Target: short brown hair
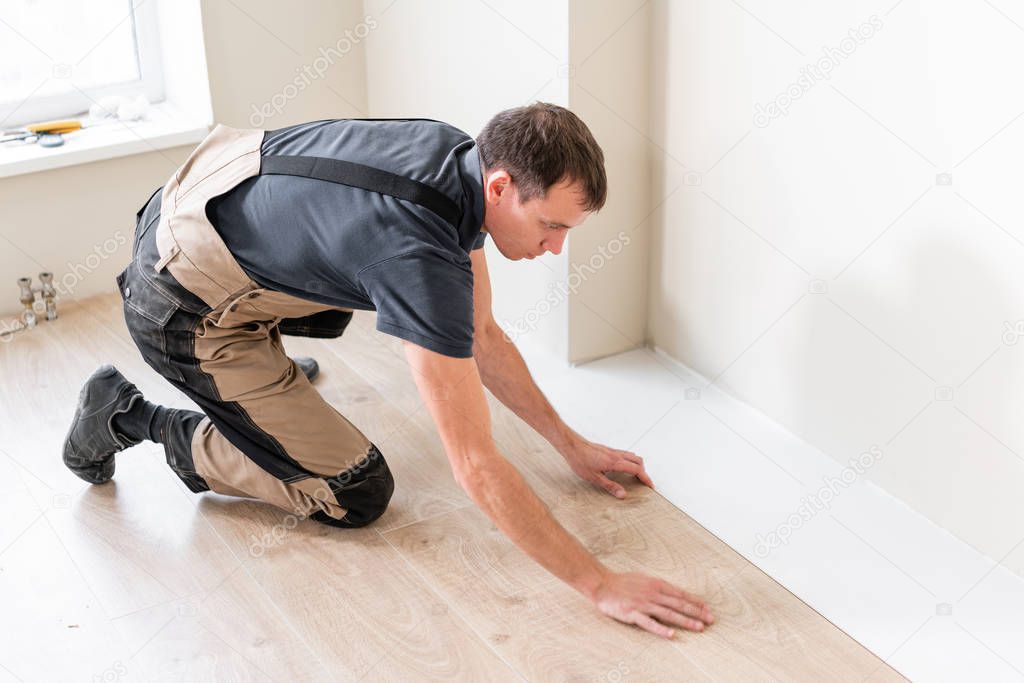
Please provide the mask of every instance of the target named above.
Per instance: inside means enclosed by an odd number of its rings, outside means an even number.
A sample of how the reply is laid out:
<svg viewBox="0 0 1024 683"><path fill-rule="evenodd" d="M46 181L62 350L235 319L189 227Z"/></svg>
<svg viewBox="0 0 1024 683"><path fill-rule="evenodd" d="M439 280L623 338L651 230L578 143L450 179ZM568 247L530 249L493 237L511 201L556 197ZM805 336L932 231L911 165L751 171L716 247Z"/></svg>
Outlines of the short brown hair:
<svg viewBox="0 0 1024 683"><path fill-rule="evenodd" d="M537 102L530 105L513 108L500 112L489 121L477 138L480 156L485 170L505 169L516 184L521 201L546 196L549 188L564 178L581 184L584 197L583 205L586 211L596 211L603 207L608 192L603 153L585 123L569 110L551 103Z"/></svg>

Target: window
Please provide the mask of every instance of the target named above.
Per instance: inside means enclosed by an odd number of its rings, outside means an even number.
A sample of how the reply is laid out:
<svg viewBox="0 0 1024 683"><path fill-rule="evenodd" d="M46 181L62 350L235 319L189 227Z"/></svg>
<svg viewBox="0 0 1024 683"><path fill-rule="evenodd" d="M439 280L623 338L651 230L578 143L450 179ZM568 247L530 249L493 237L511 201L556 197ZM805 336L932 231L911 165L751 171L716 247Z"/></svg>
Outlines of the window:
<svg viewBox="0 0 1024 683"><path fill-rule="evenodd" d="M30 122L74 116L87 111L92 104L107 95L144 95L153 103L163 98L156 0L3 0L0 10L0 126L7 128Z"/></svg>

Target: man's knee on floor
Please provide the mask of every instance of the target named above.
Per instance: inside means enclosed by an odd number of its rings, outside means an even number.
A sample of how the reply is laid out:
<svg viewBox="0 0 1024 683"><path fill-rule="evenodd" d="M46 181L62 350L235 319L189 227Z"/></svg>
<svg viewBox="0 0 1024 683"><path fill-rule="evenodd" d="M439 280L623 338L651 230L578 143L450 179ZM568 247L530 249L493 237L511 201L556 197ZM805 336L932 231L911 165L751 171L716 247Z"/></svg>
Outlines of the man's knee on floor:
<svg viewBox="0 0 1024 683"><path fill-rule="evenodd" d="M347 528L363 527L378 519L386 510L394 491L394 481L393 476L383 456L375 446L371 445L367 455L350 468L327 480L339 505L348 511L340 520L320 511L310 518L326 524Z"/></svg>

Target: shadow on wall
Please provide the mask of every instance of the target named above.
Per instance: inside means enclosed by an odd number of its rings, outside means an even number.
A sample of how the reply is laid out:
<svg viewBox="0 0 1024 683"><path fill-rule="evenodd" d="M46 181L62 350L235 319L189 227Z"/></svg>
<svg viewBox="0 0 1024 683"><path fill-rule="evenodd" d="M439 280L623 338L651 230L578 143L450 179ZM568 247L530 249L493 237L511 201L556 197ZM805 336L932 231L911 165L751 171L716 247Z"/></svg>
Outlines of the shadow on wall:
<svg viewBox="0 0 1024 683"><path fill-rule="evenodd" d="M844 406L844 386L825 383L812 365L797 362L792 368L800 372L804 406L817 391L834 410L874 412L873 419L859 424L862 431L846 433L846 448L829 453L842 462L875 444L884 455L864 476L993 560L1000 560L1024 537L1024 461L1019 416L1024 406L1014 389L1024 378L1016 328L1024 309L1019 292L1024 291L1024 278L1015 277L1012 257L1023 250L949 194L945 198L933 192L915 224L895 227L888 247L869 255L841 278L829 296L849 313L839 312L831 323L854 339L844 354L831 357L830 363L847 364L868 374L871 391L859 393L856 404ZM825 429L851 421L841 415L831 418L823 406L823 414L801 414L799 423L821 423ZM1010 568L1024 575L1020 556ZM890 365L888 373L879 367L879 356Z"/></svg>

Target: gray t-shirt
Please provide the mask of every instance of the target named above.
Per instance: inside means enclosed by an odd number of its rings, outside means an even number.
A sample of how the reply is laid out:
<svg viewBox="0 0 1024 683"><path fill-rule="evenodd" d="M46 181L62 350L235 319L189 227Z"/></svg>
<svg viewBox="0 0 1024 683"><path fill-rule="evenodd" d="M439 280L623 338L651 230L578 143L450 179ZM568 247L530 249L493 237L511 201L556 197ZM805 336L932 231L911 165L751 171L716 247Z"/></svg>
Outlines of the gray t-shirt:
<svg viewBox="0 0 1024 683"><path fill-rule="evenodd" d="M313 122L266 132L261 156L302 155L346 160L388 171L428 184L454 201L461 211L458 229L422 205L387 195L316 179L284 175L263 175L250 178L208 205L207 215L244 271L261 286L313 301L346 308L377 311L377 329L450 357L472 357L473 332L473 279L469 251L483 246L485 234L480 232L484 209L482 181L478 150L471 136L445 123L423 119L344 119Z"/></svg>

